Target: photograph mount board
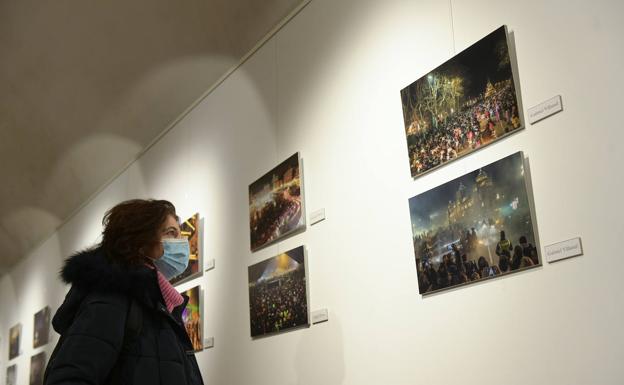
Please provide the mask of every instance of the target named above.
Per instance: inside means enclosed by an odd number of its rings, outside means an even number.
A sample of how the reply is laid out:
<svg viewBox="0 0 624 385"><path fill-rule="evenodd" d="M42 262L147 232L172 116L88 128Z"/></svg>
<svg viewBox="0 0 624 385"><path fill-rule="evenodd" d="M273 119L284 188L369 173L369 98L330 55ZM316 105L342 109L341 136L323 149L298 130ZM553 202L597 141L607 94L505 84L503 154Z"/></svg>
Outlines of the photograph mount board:
<svg viewBox="0 0 624 385"><path fill-rule="evenodd" d="M299 153L295 153L249 186L249 210L250 240L251 250L255 251L274 243L305 228L305 212L304 203L302 165Z"/></svg>
<svg viewBox="0 0 624 385"><path fill-rule="evenodd" d="M51 313L50 308L47 306L41 310L34 315L33 347L33 348L37 348L46 344L49 342L50 322Z"/></svg>
<svg viewBox="0 0 624 385"><path fill-rule="evenodd" d="M525 174L523 152L517 152L418 195L409 200L413 244L420 294L426 294L524 270L541 264L534 228L534 217L531 210Z"/></svg>
<svg viewBox="0 0 624 385"><path fill-rule="evenodd" d="M248 283L251 337L259 337L302 327L309 326L308 289L308 280L306 264L306 253L304 245L293 249L262 261L248 267Z"/></svg>
<svg viewBox="0 0 624 385"><path fill-rule="evenodd" d="M411 174L415 178L484 147L524 128L518 101L517 92L507 38L506 26L502 26L497 29L444 63L401 90L404 124Z"/></svg>
<svg viewBox="0 0 624 385"><path fill-rule="evenodd" d="M193 345L193 350L197 352L203 350L203 308L202 291L200 286L195 286L183 292L184 295L188 296L189 300L185 308L182 313L183 322L190 339Z"/></svg>
<svg viewBox="0 0 624 385"><path fill-rule="evenodd" d="M199 213L197 213L192 216L181 223L180 227L181 235L188 238L190 252L189 259L189 263L185 271L170 280L170 284L177 285L203 275L203 246L201 243L201 227L202 225Z"/></svg>

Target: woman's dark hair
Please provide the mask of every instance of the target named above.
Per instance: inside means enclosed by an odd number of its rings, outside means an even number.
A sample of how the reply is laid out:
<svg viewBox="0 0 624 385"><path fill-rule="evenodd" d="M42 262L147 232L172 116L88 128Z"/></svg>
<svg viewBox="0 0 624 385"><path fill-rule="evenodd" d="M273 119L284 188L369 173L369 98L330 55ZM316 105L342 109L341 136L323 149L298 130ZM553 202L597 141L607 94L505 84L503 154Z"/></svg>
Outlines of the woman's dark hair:
<svg viewBox="0 0 624 385"><path fill-rule="evenodd" d="M521 246L517 245L514 248L514 253L513 258L516 259L516 258L521 259L523 255L523 250Z"/></svg>
<svg viewBox="0 0 624 385"><path fill-rule="evenodd" d="M149 200L135 199L120 203L106 212L102 221L104 227L101 245L110 259L115 262L124 265L140 265L145 261L146 253L154 247L160 240L160 228L170 214L177 219L175 207L171 202L164 200Z"/></svg>

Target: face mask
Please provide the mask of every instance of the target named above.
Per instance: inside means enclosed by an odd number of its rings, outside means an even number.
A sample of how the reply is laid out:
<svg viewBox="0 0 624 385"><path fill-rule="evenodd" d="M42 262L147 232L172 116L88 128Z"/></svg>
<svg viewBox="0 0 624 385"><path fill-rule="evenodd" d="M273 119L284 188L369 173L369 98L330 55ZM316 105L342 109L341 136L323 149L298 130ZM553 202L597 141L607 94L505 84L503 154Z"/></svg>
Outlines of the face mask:
<svg viewBox="0 0 624 385"><path fill-rule="evenodd" d="M153 261L157 268L165 277L168 280L184 272L188 265L190 252L189 244L187 239L172 239L166 238L162 240L164 251L163 256L159 259Z"/></svg>

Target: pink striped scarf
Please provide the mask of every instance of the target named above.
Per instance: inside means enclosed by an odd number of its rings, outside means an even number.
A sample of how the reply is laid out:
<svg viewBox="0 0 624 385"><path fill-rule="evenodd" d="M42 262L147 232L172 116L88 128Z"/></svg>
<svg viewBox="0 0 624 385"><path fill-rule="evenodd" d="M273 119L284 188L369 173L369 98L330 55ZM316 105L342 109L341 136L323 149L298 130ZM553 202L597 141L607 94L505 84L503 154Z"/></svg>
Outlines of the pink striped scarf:
<svg viewBox="0 0 624 385"><path fill-rule="evenodd" d="M157 270L158 283L166 306L168 311L171 313L173 309L180 305L184 302L184 298L182 296L171 284L164 276L161 272Z"/></svg>

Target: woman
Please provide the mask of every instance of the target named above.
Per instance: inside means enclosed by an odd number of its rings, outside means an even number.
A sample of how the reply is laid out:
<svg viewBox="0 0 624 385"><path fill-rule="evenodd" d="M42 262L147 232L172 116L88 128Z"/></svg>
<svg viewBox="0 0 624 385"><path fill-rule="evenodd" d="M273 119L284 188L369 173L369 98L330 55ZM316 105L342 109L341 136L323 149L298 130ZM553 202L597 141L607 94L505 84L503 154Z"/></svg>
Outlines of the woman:
<svg viewBox="0 0 624 385"><path fill-rule="evenodd" d="M534 264L530 257L524 256L523 252L523 248L517 244L514 249L514 254L512 259L511 266L512 270L515 270L527 267L533 266Z"/></svg>
<svg viewBox="0 0 624 385"><path fill-rule="evenodd" d="M104 228L102 242L94 248L76 254L67 260L61 272L61 278L72 287L53 319L53 327L61 336L47 367L44 381L45 385L78 384L180 384L199 385L203 383L190 340L182 322L181 315L188 299L179 294L167 281L184 270L188 264L189 250L188 241L181 236L175 208L170 202L162 200L130 200L115 206L105 214L103 221Z"/></svg>
<svg viewBox="0 0 624 385"><path fill-rule="evenodd" d="M489 264L486 259L482 256L480 256L478 260L478 264L479 272L481 278L485 278L497 275L501 274L500 273L500 269L495 265L491 267L490 268Z"/></svg>

